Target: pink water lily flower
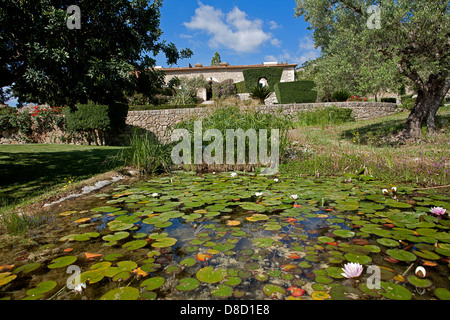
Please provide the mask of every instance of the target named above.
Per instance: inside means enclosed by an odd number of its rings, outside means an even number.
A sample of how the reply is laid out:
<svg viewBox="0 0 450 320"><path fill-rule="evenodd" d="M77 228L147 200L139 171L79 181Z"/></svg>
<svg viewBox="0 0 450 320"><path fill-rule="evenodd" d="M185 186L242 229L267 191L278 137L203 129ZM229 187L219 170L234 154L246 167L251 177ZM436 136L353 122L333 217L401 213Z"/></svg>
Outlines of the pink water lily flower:
<svg viewBox="0 0 450 320"><path fill-rule="evenodd" d="M441 207L432 207L434 208L430 209L430 212L439 216L443 216L446 212L446 209L445 209Z"/></svg>
<svg viewBox="0 0 450 320"><path fill-rule="evenodd" d="M363 266L361 264L357 263L348 263L344 265L344 268L342 268L343 272L341 275L347 278L356 278L360 276L363 270Z"/></svg>

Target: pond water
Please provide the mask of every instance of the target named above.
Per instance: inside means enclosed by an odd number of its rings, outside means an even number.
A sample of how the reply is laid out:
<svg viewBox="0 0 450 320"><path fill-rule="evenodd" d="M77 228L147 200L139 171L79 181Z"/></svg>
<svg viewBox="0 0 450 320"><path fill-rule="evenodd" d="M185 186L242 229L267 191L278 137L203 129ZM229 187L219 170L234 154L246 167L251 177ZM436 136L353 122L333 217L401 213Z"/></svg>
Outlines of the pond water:
<svg viewBox="0 0 450 320"><path fill-rule="evenodd" d="M127 185L116 185L80 200L68 202L70 208L55 207L44 225L33 230L29 238L20 242L3 240L0 249L0 299L245 299L399 299L450 299L450 222L447 213L442 219L430 214L430 208L439 206L450 210L450 197L433 193L418 192L411 188L398 188L397 194L384 195L381 190L390 186L364 176L314 180L281 175L275 178L240 172L234 177L229 173L197 175L185 172L152 177ZM364 269L359 278L347 279L342 276L342 267L349 262L361 263ZM80 281L87 286L81 295L67 288L67 279L77 274L74 269L79 270ZM418 265L425 268L426 276L423 280L414 274Z"/></svg>

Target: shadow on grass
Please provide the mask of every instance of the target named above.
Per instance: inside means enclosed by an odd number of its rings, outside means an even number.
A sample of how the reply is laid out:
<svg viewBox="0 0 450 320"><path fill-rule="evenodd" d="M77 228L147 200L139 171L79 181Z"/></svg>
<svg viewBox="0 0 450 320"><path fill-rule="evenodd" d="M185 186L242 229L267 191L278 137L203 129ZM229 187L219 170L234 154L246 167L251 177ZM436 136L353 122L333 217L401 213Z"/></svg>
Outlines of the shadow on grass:
<svg viewBox="0 0 450 320"><path fill-rule="evenodd" d="M404 119L400 119L398 120L390 120L376 123L354 129L347 130L342 133L341 138L344 139L351 140L360 144L365 145L371 144L377 146L384 146L388 144L386 137L394 136L403 130L406 120ZM438 130L446 128L450 125L450 114L446 114L442 115L436 115L436 126ZM426 127L424 125L424 130Z"/></svg>
<svg viewBox="0 0 450 320"><path fill-rule="evenodd" d="M72 179L75 181L86 179L94 175L104 173L116 167L115 163L110 161L110 157L117 153L118 149L91 148L93 149L47 152L0 152L0 206L9 205L16 203L25 199L43 194L58 185L62 185Z"/></svg>

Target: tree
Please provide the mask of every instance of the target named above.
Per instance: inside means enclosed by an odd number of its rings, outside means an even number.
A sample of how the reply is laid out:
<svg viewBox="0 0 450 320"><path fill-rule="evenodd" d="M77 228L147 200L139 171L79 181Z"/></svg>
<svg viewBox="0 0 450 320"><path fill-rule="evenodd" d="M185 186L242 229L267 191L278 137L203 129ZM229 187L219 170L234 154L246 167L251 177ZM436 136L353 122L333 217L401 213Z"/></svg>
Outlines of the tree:
<svg viewBox="0 0 450 320"><path fill-rule="evenodd" d="M202 74L201 76L191 78L184 76L180 77L176 80L179 84L178 87L174 87L175 91L175 96L172 98L171 103L177 105L184 105L188 104L195 103L195 98L199 89L206 88L209 84Z"/></svg>
<svg viewBox="0 0 450 320"><path fill-rule="evenodd" d="M211 61L211 66L219 66L219 65L222 61L221 62L221 57L219 53L217 51Z"/></svg>
<svg viewBox="0 0 450 320"><path fill-rule="evenodd" d="M342 64L354 61L346 66L360 74L359 82L363 82L377 90L377 84L383 84L383 74L388 81L393 81L398 74L408 79L417 91L418 97L401 133L397 136L400 141L420 137L422 125L426 119L429 132L435 132L435 115L450 87L449 71L450 67L450 8L449 1L439 0L387 0L383 1L369 0L296 0L297 4L296 12L297 16L303 16L311 26L316 46L321 46L325 57L335 57L337 62L347 54L352 53L351 58L343 59ZM380 4L380 28L371 26L371 20L376 13L374 5ZM335 72L340 75L349 71L344 67L341 72ZM394 70L395 74L389 75ZM372 79L367 77L373 75Z"/></svg>
<svg viewBox="0 0 450 320"><path fill-rule="evenodd" d="M152 57L161 52L165 54L168 64L175 64L179 58L189 57L192 53L189 49L177 50L176 46L161 39L162 32L160 28L160 9L163 1L132 0L99 1L83 0L76 1L81 13L81 29L70 29L67 22L74 12L66 11L74 2L70 0L0 0L0 87L11 86L13 94L22 102L46 103L71 106L91 100L101 103L124 100L125 93L148 88L149 83L155 85L163 78L161 73L154 70L156 61Z"/></svg>

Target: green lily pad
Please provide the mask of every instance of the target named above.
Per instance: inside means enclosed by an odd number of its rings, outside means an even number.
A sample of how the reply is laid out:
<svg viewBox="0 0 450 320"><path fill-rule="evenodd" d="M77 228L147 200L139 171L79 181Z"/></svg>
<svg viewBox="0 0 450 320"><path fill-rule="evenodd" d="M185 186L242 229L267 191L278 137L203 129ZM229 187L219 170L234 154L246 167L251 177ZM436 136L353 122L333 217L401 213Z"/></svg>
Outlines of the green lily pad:
<svg viewBox="0 0 450 320"><path fill-rule="evenodd" d="M196 275L198 280L208 283L216 283L221 281L224 280L227 274L227 270L225 269L218 269L214 270L214 268L210 266L209 266L199 270Z"/></svg>
<svg viewBox="0 0 450 320"><path fill-rule="evenodd" d="M421 279L414 275L409 275L407 278L408 282L415 286L416 287L423 288L427 288L432 286L432 282L428 279Z"/></svg>
<svg viewBox="0 0 450 320"><path fill-rule="evenodd" d="M35 287L37 288L30 289L27 291L27 295L30 296L43 296L41 295L50 291L54 288L56 287L57 283L54 281L45 281L40 283Z"/></svg>
<svg viewBox="0 0 450 320"><path fill-rule="evenodd" d="M121 209L116 207L108 206L100 206L102 207L97 207L90 210L94 212L110 213L118 211L122 210Z"/></svg>
<svg viewBox="0 0 450 320"><path fill-rule="evenodd" d="M183 259L180 263L180 265L184 266L189 267L193 266L196 262L197 261L193 258L185 258L187 259Z"/></svg>
<svg viewBox="0 0 450 320"><path fill-rule="evenodd" d="M448 289L444 288L437 288L434 290L434 294L441 300L450 300L450 291Z"/></svg>
<svg viewBox="0 0 450 320"><path fill-rule="evenodd" d="M200 284L199 280L198 280L194 278L184 278L180 280L179 279L178 285L177 283L176 289L180 291L190 291L196 289L199 285Z"/></svg>
<svg viewBox="0 0 450 320"><path fill-rule="evenodd" d="M147 245L147 241L145 240L134 240L129 242L128 242L123 245L122 248L126 248L128 250L134 250L139 249Z"/></svg>
<svg viewBox="0 0 450 320"><path fill-rule="evenodd" d="M15 269L13 273L16 274L20 273L21 271L24 275L25 274L29 273L37 269L41 266L41 263L36 262L34 263L30 263L19 267Z"/></svg>
<svg viewBox="0 0 450 320"><path fill-rule="evenodd" d="M420 251L413 251L414 253L415 254L420 257L429 260L436 260L440 259L440 256L437 254L428 250L422 250Z"/></svg>
<svg viewBox="0 0 450 320"><path fill-rule="evenodd" d="M116 232L115 234L103 236L102 239L106 241L119 241L128 237L129 236L129 232L123 231L121 232Z"/></svg>
<svg viewBox="0 0 450 320"><path fill-rule="evenodd" d="M286 292L284 288L278 285L274 284L265 284L262 289L264 295L267 297L275 298L279 296L286 295Z"/></svg>
<svg viewBox="0 0 450 320"><path fill-rule="evenodd" d="M412 253L404 250L396 249L390 249L386 251L386 253L395 259L402 261L406 261L410 262L415 261L417 257Z"/></svg>
<svg viewBox="0 0 450 320"><path fill-rule="evenodd" d="M359 255L352 253L348 253L344 255L344 256L347 261L355 263L366 264L370 263L372 260L369 256L363 255Z"/></svg>
<svg viewBox="0 0 450 320"><path fill-rule="evenodd" d="M233 288L230 286L222 284L219 284L217 288L211 290L211 294L217 297L225 298L230 297L233 293Z"/></svg>
<svg viewBox="0 0 450 320"><path fill-rule="evenodd" d="M380 281L380 285L383 290L384 288L384 292L379 291L380 294L385 297L389 299L398 300L410 300L412 297L412 293L407 289L401 285L389 282Z"/></svg>
<svg viewBox="0 0 450 320"><path fill-rule="evenodd" d="M334 234L337 236L345 238L349 238L355 236L355 232L349 230L339 229L338 230L334 230L333 233Z"/></svg>
<svg viewBox="0 0 450 320"><path fill-rule="evenodd" d="M242 203L244 204L240 204L240 207L244 209L244 210L251 211L263 212L267 210L268 209L264 206L256 203Z"/></svg>
<svg viewBox="0 0 450 320"><path fill-rule="evenodd" d="M77 257L75 256L63 256L65 257L60 257L53 260L51 264L47 266L47 267L51 269L65 267L74 263L77 259Z"/></svg>
<svg viewBox="0 0 450 320"><path fill-rule="evenodd" d="M260 238L256 238L252 239L252 242L258 247L263 248L267 248L278 244L279 242L272 238L268 238L262 237Z"/></svg>
<svg viewBox="0 0 450 320"><path fill-rule="evenodd" d="M377 238L377 242L382 245L392 247L396 247L400 245L401 244L397 241L392 239L384 238L379 238L378 240Z"/></svg>
<svg viewBox="0 0 450 320"><path fill-rule="evenodd" d="M385 202L385 204L391 207L398 208L410 208L413 206L410 204L401 202L391 199L387 199Z"/></svg>
<svg viewBox="0 0 450 320"><path fill-rule="evenodd" d="M115 289L114 289L103 295L100 299L101 300L137 300L139 297L139 290L135 288L131 287L123 287Z"/></svg>
<svg viewBox="0 0 450 320"><path fill-rule="evenodd" d="M155 241L157 242L152 243L152 245L150 246L157 248L163 248L172 246L176 244L177 243L177 239L176 238L164 237L165 238L160 238Z"/></svg>
<svg viewBox="0 0 450 320"><path fill-rule="evenodd" d="M161 277L153 277L155 278L151 278L144 281L139 285L142 287L146 287L145 290L151 291L159 288L165 283L165 279Z"/></svg>

